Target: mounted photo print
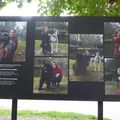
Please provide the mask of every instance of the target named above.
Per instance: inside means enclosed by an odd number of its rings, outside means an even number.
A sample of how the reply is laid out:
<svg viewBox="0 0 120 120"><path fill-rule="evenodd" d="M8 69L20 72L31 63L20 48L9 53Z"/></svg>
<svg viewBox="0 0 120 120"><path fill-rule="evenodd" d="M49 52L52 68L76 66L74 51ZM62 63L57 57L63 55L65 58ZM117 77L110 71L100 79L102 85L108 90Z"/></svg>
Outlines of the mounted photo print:
<svg viewBox="0 0 120 120"><path fill-rule="evenodd" d="M103 50L103 35L101 34L70 34L70 46L69 53L70 51L69 62L70 65L69 70L69 77L70 81L103 81L103 57L104 59Z"/></svg>
<svg viewBox="0 0 120 120"><path fill-rule="evenodd" d="M104 25L104 45L105 53L105 57L120 57L120 22L105 22Z"/></svg>
<svg viewBox="0 0 120 120"><path fill-rule="evenodd" d="M49 57L35 57L34 62L34 72L33 89L33 93L42 94L67 94L68 88L68 58Z"/></svg>
<svg viewBox="0 0 120 120"><path fill-rule="evenodd" d="M35 27L35 52L35 56L68 56L68 22L36 22Z"/></svg>
<svg viewBox="0 0 120 120"><path fill-rule="evenodd" d="M120 58L105 58L105 95L120 95Z"/></svg>
<svg viewBox="0 0 120 120"><path fill-rule="evenodd" d="M23 62L25 61L26 47L26 36L27 22L19 21L21 22L5 21L0 21L0 63L14 62L18 61L19 62Z"/></svg>
<svg viewBox="0 0 120 120"><path fill-rule="evenodd" d="M93 17L87 16L73 17L59 17L55 16L45 17L22 17L0 17L0 98L11 99L15 98L18 99L59 100L80 100L107 101L120 100L120 17Z"/></svg>

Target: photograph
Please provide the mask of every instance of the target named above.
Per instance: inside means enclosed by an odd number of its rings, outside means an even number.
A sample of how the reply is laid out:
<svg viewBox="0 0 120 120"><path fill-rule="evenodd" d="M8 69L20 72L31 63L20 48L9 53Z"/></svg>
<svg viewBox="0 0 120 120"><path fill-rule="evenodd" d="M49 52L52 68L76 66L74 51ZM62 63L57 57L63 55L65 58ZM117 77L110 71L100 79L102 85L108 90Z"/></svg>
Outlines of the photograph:
<svg viewBox="0 0 120 120"><path fill-rule="evenodd" d="M120 58L105 58L105 95L120 95Z"/></svg>
<svg viewBox="0 0 120 120"><path fill-rule="evenodd" d="M68 88L68 58L51 57L35 57L34 62L34 71L33 88L33 93L38 94L67 94Z"/></svg>
<svg viewBox="0 0 120 120"><path fill-rule="evenodd" d="M103 81L103 61L104 57L103 52L103 35L101 34L70 34L70 46L69 51L70 49L69 62L69 77L70 81Z"/></svg>
<svg viewBox="0 0 120 120"><path fill-rule="evenodd" d="M27 22L19 21L21 22L14 22L10 21L8 22L4 21L0 21L0 63L14 62L18 61L19 62L23 62L25 61L26 45L26 36Z"/></svg>
<svg viewBox="0 0 120 120"><path fill-rule="evenodd" d="M68 22L36 22L35 27L35 50L34 54L36 54L33 56L68 56Z"/></svg>
<svg viewBox="0 0 120 120"><path fill-rule="evenodd" d="M120 22L105 22L104 25L104 45L105 57L120 57Z"/></svg>

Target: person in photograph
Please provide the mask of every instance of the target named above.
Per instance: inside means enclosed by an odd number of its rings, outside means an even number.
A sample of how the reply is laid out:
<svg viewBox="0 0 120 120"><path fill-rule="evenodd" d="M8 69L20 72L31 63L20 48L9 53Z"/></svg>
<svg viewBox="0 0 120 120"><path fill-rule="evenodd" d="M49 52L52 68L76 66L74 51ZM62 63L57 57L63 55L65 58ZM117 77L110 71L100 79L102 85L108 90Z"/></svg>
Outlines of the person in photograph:
<svg viewBox="0 0 120 120"><path fill-rule="evenodd" d="M120 66L117 70L118 77L117 88L120 89Z"/></svg>
<svg viewBox="0 0 120 120"><path fill-rule="evenodd" d="M9 33L10 37L10 41L9 42L5 48L5 54L7 61L13 61L13 58L16 50L18 46L18 41L16 33L16 30L13 28L12 28Z"/></svg>
<svg viewBox="0 0 120 120"><path fill-rule="evenodd" d="M115 42L114 49L114 55L115 57L119 57L120 55L120 28L119 31L118 29L112 37L114 44Z"/></svg>
<svg viewBox="0 0 120 120"><path fill-rule="evenodd" d="M116 42L120 42L120 29L116 30L115 34L112 36L113 41Z"/></svg>
<svg viewBox="0 0 120 120"><path fill-rule="evenodd" d="M56 62L51 62L53 63L45 63L42 68L41 72L41 76L39 86L39 90L42 90L43 84L46 83L47 85L47 89L51 89L50 88L52 82L52 87L57 88L59 87L59 83L61 82L63 74L62 71L63 70L59 67L61 66L58 66Z"/></svg>
<svg viewBox="0 0 120 120"><path fill-rule="evenodd" d="M89 51L87 50L86 50L81 54L83 55L82 60L82 65L83 63L82 68L82 74L85 74L87 72L87 68L89 64L90 59L89 55Z"/></svg>
<svg viewBox="0 0 120 120"><path fill-rule="evenodd" d="M52 62L51 64L53 69L52 71L52 75L51 80L53 87L59 87L59 83L61 82L63 74L63 72L60 66L58 66L56 62Z"/></svg>
<svg viewBox="0 0 120 120"><path fill-rule="evenodd" d="M114 56L116 57L120 57L120 43L115 43L114 48Z"/></svg>
<svg viewBox="0 0 120 120"><path fill-rule="evenodd" d="M50 35L48 33L48 27L46 26L44 26L41 36L41 45L40 46L42 49L43 54L46 54L51 53L51 49L50 40Z"/></svg>
<svg viewBox="0 0 120 120"><path fill-rule="evenodd" d="M1 45L0 45L3 50L2 53L0 53L1 54L0 57L1 55L0 60L2 62L12 62L13 60L14 54L17 48L18 44L18 42L16 34L16 30L13 28L12 28L9 33L5 32L3 32L0 36Z"/></svg>
<svg viewBox="0 0 120 120"><path fill-rule="evenodd" d="M90 59L90 55L88 50L86 50L80 53L77 53L75 59L76 62L75 63L73 66L73 68L75 75L85 74L87 72L87 68L89 64Z"/></svg>

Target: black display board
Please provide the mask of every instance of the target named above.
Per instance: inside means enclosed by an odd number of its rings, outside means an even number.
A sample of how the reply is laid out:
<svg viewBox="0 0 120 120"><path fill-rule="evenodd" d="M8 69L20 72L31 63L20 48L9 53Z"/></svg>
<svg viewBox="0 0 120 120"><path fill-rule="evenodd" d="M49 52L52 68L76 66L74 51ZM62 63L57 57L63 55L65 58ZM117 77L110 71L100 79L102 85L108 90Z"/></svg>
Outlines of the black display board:
<svg viewBox="0 0 120 120"><path fill-rule="evenodd" d="M120 60L119 59L120 55L119 50L119 46L120 42L119 38L120 18L118 17L0 17L0 98L13 99L36 99L59 100L84 100L97 101L120 100L119 75ZM12 40L11 36L11 30L16 34ZM3 45L3 41L8 41L9 41L4 44ZM11 45L13 49L11 51Z"/></svg>

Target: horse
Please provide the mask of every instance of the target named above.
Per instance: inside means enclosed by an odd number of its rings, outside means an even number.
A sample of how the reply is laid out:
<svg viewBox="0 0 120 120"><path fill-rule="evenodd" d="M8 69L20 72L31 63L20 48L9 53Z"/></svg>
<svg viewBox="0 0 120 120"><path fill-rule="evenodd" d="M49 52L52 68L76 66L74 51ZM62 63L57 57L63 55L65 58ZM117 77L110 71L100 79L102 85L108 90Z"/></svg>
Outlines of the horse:
<svg viewBox="0 0 120 120"><path fill-rule="evenodd" d="M50 36L51 44L51 52L53 55L54 51L56 53L58 53L58 30L54 29L54 33Z"/></svg>
<svg viewBox="0 0 120 120"><path fill-rule="evenodd" d="M100 52L96 52L95 56L90 59L90 63L93 63L94 71L96 71L96 72L100 70L99 65L100 64L102 63L103 58L100 54Z"/></svg>

